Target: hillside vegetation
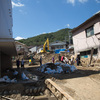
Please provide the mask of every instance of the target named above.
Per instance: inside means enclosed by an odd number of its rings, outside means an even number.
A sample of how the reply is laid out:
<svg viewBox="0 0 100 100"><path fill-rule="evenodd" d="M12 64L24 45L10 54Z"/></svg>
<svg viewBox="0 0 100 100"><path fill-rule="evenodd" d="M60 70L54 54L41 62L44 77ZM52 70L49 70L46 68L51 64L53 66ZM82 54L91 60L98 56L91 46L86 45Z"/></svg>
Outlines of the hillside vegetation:
<svg viewBox="0 0 100 100"><path fill-rule="evenodd" d="M47 38L49 38L49 41L50 43L58 40L61 41L65 41L65 37L67 42L68 40L69 42L69 38L68 31L72 30L71 29L65 28L66 29L62 29L58 31L50 33L43 34L29 38L20 40L18 41L25 44L28 46L36 46L43 45Z"/></svg>

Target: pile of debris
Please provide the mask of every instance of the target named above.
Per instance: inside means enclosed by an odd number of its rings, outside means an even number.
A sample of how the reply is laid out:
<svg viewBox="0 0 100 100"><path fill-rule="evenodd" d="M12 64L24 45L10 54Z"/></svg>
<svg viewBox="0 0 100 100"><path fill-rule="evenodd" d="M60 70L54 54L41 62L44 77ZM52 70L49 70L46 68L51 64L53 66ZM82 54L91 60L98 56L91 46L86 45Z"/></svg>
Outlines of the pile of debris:
<svg viewBox="0 0 100 100"><path fill-rule="evenodd" d="M43 64L42 67L41 65L39 69L38 67L38 70L44 73L52 74L65 73L75 72L73 71L77 70L75 66L73 65L66 64L57 62L58 63L52 64L54 63L49 63Z"/></svg>
<svg viewBox="0 0 100 100"><path fill-rule="evenodd" d="M89 66L90 62L90 58L81 58L81 60L80 61L82 66L85 67ZM95 66L94 65L96 61L93 57L91 63L91 65Z"/></svg>
<svg viewBox="0 0 100 100"><path fill-rule="evenodd" d="M7 70L5 75L1 78L0 77L0 82L13 83L15 83L19 81L20 80L29 80L29 79L25 74L24 72L18 71L11 69L12 70Z"/></svg>
<svg viewBox="0 0 100 100"><path fill-rule="evenodd" d="M40 58L41 55L42 59L42 63L44 64L48 62L51 63L52 61L53 56L55 61L55 62L59 62L59 54L58 54L47 52L48 53L37 54L34 56L35 60L36 58L38 62ZM63 53L65 54L61 53L60 56L63 56L68 58L68 60L71 59L72 55L72 54Z"/></svg>

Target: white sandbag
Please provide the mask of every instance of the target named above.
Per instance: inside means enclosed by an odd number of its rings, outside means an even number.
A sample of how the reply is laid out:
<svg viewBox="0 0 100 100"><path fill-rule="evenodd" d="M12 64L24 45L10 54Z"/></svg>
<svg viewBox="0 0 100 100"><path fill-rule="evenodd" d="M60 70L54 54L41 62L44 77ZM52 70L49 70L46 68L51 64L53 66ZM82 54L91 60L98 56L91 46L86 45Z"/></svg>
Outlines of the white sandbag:
<svg viewBox="0 0 100 100"><path fill-rule="evenodd" d="M0 78L0 82L5 82L5 79L4 78Z"/></svg>
<svg viewBox="0 0 100 100"><path fill-rule="evenodd" d="M29 79L24 73L23 71L22 75L21 75L23 80L28 80Z"/></svg>
<svg viewBox="0 0 100 100"><path fill-rule="evenodd" d="M18 75L18 72L16 71L14 71L13 75Z"/></svg>
<svg viewBox="0 0 100 100"><path fill-rule="evenodd" d="M13 83L17 82L16 78L15 78L10 81Z"/></svg>
<svg viewBox="0 0 100 100"><path fill-rule="evenodd" d="M3 76L3 78L5 81L6 82L11 82L11 79L7 76Z"/></svg>

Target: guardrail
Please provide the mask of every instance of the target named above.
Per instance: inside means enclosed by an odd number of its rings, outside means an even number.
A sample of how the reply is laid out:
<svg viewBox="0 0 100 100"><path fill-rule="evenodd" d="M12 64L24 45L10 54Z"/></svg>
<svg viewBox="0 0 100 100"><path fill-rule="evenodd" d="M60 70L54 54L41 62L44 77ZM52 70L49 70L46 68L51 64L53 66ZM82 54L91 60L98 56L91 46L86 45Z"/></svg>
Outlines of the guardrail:
<svg viewBox="0 0 100 100"><path fill-rule="evenodd" d="M46 79L45 81L45 85L46 84L48 89L52 92L57 99L58 100L75 100L73 98L62 89L54 82L50 79Z"/></svg>

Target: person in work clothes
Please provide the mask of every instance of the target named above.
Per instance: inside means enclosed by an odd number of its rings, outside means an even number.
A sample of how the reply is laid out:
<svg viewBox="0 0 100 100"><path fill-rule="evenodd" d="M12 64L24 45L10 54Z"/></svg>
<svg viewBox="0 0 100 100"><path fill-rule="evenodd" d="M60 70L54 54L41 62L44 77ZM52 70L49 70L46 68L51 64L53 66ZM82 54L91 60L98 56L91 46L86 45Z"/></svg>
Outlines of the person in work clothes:
<svg viewBox="0 0 100 100"><path fill-rule="evenodd" d="M79 66L80 62L80 56L78 55L76 59L77 63L77 66Z"/></svg>
<svg viewBox="0 0 100 100"><path fill-rule="evenodd" d="M59 53L59 58L58 56L59 61L61 61L61 57Z"/></svg>
<svg viewBox="0 0 100 100"><path fill-rule="evenodd" d="M40 56L40 67L42 64L42 56Z"/></svg>
<svg viewBox="0 0 100 100"><path fill-rule="evenodd" d="M22 58L21 63L21 68L24 68L24 60Z"/></svg>

